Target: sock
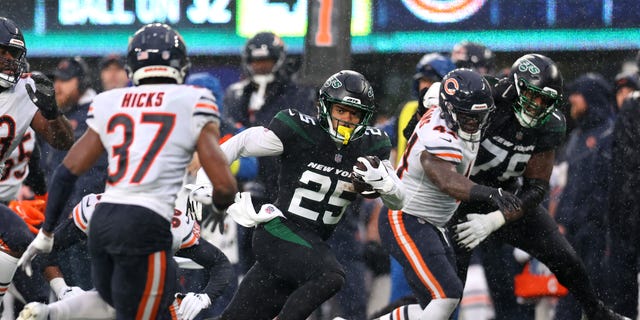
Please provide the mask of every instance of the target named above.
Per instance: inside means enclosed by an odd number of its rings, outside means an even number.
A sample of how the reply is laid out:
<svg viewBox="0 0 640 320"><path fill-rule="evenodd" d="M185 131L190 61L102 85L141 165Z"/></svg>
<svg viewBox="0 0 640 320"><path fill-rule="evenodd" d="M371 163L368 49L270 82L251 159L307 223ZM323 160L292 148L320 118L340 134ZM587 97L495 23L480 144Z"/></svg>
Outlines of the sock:
<svg viewBox="0 0 640 320"><path fill-rule="evenodd" d="M0 302L1 302L11 283L17 267L18 258L16 258L4 252L0 251Z"/></svg>

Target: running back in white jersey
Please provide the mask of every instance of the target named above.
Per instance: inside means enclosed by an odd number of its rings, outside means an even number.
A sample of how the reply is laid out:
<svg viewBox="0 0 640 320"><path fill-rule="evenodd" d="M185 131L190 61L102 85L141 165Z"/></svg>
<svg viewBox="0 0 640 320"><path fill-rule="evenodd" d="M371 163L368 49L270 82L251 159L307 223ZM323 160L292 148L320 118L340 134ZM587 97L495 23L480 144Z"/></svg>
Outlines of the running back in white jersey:
<svg viewBox="0 0 640 320"><path fill-rule="evenodd" d="M4 162L5 167L0 179L0 201L8 201L16 199L23 182L29 173L29 165L30 158L35 146L35 140L36 136L35 132L32 128L28 127L26 132L18 145Z"/></svg>
<svg viewBox="0 0 640 320"><path fill-rule="evenodd" d="M181 204L176 203L172 220L172 226L171 230L173 238L173 243L172 247L174 252L181 249L185 249L198 244L200 237L200 227L195 218L195 214L194 210L201 204L191 198ZM95 194L91 193L83 197L80 203L75 206L72 211L72 216L75 226L89 236L89 225L96 206L102 199L103 194Z"/></svg>
<svg viewBox="0 0 640 320"><path fill-rule="evenodd" d="M106 202L139 205L144 206L160 214L168 220L172 219L174 203L177 193L180 189L187 164L191 161L201 129L209 122L219 122L219 114L216 102L210 91L185 85L167 84L153 84L107 91L95 97L88 113L87 125L98 134L109 156L109 169L107 185L102 201Z"/></svg>
<svg viewBox="0 0 640 320"><path fill-rule="evenodd" d="M23 76L13 87L6 89L0 93L0 165L4 164L4 162L11 154L15 148L19 145L22 138L28 128L29 128L33 118L38 109L30 99L26 91L25 86L30 85L35 88L34 82L31 78Z"/></svg>
<svg viewBox="0 0 640 320"><path fill-rule="evenodd" d="M423 218L435 226L442 227L447 223L459 205L459 201L444 193L434 184L427 177L421 165L420 156L422 152L427 152L441 159L454 163L457 172L468 177L475 160L480 143L473 143L460 139L457 134L448 128L435 98L436 104L431 106L423 116L409 140L398 172L406 192L405 203L402 212Z"/></svg>

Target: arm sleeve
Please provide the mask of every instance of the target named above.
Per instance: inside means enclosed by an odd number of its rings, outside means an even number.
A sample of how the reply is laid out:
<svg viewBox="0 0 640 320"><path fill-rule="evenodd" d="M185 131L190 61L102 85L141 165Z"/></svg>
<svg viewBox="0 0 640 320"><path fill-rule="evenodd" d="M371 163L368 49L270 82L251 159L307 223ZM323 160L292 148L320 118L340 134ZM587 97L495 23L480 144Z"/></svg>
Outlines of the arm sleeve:
<svg viewBox="0 0 640 320"><path fill-rule="evenodd" d="M72 173L62 164L60 164L53 173L48 191L49 195L45 212L45 220L43 224L42 229L48 232L53 232L55 226L62 211L74 188L73 187L78 177Z"/></svg>
<svg viewBox="0 0 640 320"><path fill-rule="evenodd" d="M81 231L74 223L72 218L69 218L60 223L55 229L55 239L53 249L53 251L58 251L63 250L69 247L74 244L86 239L87 238L86 234Z"/></svg>
<svg viewBox="0 0 640 320"><path fill-rule="evenodd" d="M27 186L37 195L45 195L47 191L45 177L44 172L40 164L40 159L41 157L39 143L34 143L34 149L28 163L29 169L29 173L23 183Z"/></svg>
<svg viewBox="0 0 640 320"><path fill-rule="evenodd" d="M245 130L234 136L221 145L221 148L226 157L228 162L231 163L240 157L257 156L255 157L270 156L276 156L282 154L284 149L282 141L272 131L261 126L257 126Z"/></svg>
<svg viewBox="0 0 640 320"><path fill-rule="evenodd" d="M208 295L212 301L221 295L232 280L234 276L233 268L227 257L216 247L204 239L200 239L199 244L185 249L179 250L175 255L182 257L189 258L207 270L209 275L209 280L206 286L202 291Z"/></svg>
<svg viewBox="0 0 640 320"><path fill-rule="evenodd" d="M530 210L536 207L543 201L545 196L549 190L549 182L539 179L523 178L523 185L521 189L516 194L522 202L522 206L525 211Z"/></svg>

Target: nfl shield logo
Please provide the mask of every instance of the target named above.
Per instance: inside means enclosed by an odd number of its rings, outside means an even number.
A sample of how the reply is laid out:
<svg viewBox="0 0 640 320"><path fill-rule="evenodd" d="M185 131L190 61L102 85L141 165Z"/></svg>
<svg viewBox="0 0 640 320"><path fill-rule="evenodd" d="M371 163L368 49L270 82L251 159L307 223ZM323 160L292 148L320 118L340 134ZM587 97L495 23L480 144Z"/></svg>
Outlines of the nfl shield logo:
<svg viewBox="0 0 640 320"><path fill-rule="evenodd" d="M340 154L335 154L334 159L334 160L336 163L340 163L342 160L342 155Z"/></svg>

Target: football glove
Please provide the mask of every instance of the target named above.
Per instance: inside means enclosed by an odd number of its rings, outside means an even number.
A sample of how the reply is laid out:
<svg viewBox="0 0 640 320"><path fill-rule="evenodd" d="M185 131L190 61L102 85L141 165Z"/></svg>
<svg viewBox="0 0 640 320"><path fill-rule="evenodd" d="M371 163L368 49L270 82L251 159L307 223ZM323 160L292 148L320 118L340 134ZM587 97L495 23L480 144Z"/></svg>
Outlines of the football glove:
<svg viewBox="0 0 640 320"><path fill-rule="evenodd" d="M220 210L213 204L205 205L204 203L202 206L202 218L203 216L202 225L205 228L210 228L215 233L216 228L219 229L220 233L224 235L224 222L226 215L226 210Z"/></svg>
<svg viewBox="0 0 640 320"><path fill-rule="evenodd" d="M505 191L501 188L494 188L476 184L470 189L470 200L475 201L482 201L491 203L499 209L508 221L512 221L517 217L521 216L520 212L522 209L522 203L520 199L512 193Z"/></svg>
<svg viewBox="0 0 640 320"><path fill-rule="evenodd" d="M211 300L207 294L202 293L198 293L188 292L182 299L177 314L179 319L186 320L192 320L204 309L208 308L211 304Z"/></svg>
<svg viewBox="0 0 640 320"><path fill-rule="evenodd" d="M394 186L394 182L389 175L389 170L386 166L383 161L378 160L379 164L376 168L373 165L367 157L359 157L357 160L365 165L366 170L360 170L357 166L353 165L353 172L361 177L364 182L372 186L374 190L375 190L382 194L387 194L393 190Z"/></svg>
<svg viewBox="0 0 640 320"><path fill-rule="evenodd" d="M43 233L41 228L37 235L34 239L29 245L19 260L17 265L29 276L33 275L32 274L32 268L31 263L34 258L39 254L50 253L52 249L54 241L53 234L52 236L48 236Z"/></svg>
<svg viewBox="0 0 640 320"><path fill-rule="evenodd" d="M35 93L31 85L26 85L25 87L31 101L37 106L44 117L49 120L53 120L57 118L60 113L55 98L55 92L52 81L45 75L39 72L32 72L31 77L35 83Z"/></svg>
<svg viewBox="0 0 640 320"><path fill-rule="evenodd" d="M258 224L267 222L277 217L284 217L284 214L276 207L272 204L264 204L258 212L255 211L251 198L250 192L236 193L235 203L228 208L227 212L235 222L245 227L253 227Z"/></svg>
<svg viewBox="0 0 640 320"><path fill-rule="evenodd" d="M487 214L467 214L467 221L459 224L455 226L456 238L457 243L462 247L470 251L484 240L493 232L501 227L505 223L505 219L501 211L494 211Z"/></svg>

